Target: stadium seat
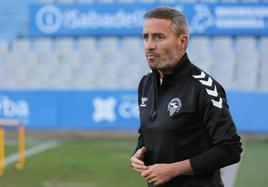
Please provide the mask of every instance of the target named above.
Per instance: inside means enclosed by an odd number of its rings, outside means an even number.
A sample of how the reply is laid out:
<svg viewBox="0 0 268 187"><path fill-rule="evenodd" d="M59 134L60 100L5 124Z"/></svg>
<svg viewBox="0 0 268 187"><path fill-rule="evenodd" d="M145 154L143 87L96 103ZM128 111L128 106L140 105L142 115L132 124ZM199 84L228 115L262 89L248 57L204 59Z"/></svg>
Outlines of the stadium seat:
<svg viewBox="0 0 268 187"><path fill-rule="evenodd" d="M217 0L200 0L200 3L217 3L219 1Z"/></svg>
<svg viewBox="0 0 268 187"><path fill-rule="evenodd" d="M77 3L86 4L91 4L95 3L95 0L76 0Z"/></svg>
<svg viewBox="0 0 268 187"><path fill-rule="evenodd" d="M259 89L262 91L268 91L268 59L268 55L267 51L268 47L268 37L266 36L260 38L260 63L259 74L260 78L259 83Z"/></svg>
<svg viewBox="0 0 268 187"><path fill-rule="evenodd" d="M211 74L217 81L223 85L225 89L229 90L232 89L233 85L235 70L235 54L232 37L226 36L217 36L212 39L212 46L213 62L211 68Z"/></svg>
<svg viewBox="0 0 268 187"><path fill-rule="evenodd" d="M98 40L94 37L80 37L77 42L78 44L78 49L80 52L87 53L96 53L97 41Z"/></svg>
<svg viewBox="0 0 268 187"><path fill-rule="evenodd" d="M116 0L97 0L97 3L110 4L115 3Z"/></svg>
<svg viewBox="0 0 268 187"><path fill-rule="evenodd" d="M259 3L261 1L259 0L241 0L242 3Z"/></svg>
<svg viewBox="0 0 268 187"><path fill-rule="evenodd" d="M175 3L177 1L175 0L159 0L160 3Z"/></svg>
<svg viewBox="0 0 268 187"><path fill-rule="evenodd" d="M101 38L100 39L99 47L99 51L101 54L102 59L102 63L106 64L107 63L115 62L120 63L121 59L122 60L120 56L121 56L121 52L119 50L119 41L117 37L103 37Z"/></svg>
<svg viewBox="0 0 268 187"><path fill-rule="evenodd" d="M181 3L194 3L198 2L198 0L180 0Z"/></svg>
<svg viewBox="0 0 268 187"><path fill-rule="evenodd" d="M79 64L75 72L73 79L73 88L80 89L94 89L97 85L96 86L96 81L99 75L99 70L101 67L101 55L98 51L97 46L97 40L93 37L88 37L86 38L80 38L79 37L78 42Z"/></svg>
<svg viewBox="0 0 268 187"><path fill-rule="evenodd" d="M12 50L12 52L16 53L20 53L21 54L29 52L30 48L30 41L27 39L17 39L19 40L15 40L13 43Z"/></svg>
<svg viewBox="0 0 268 187"><path fill-rule="evenodd" d="M1 59L1 55L6 54L8 51L8 41L6 40L0 40L0 57Z"/></svg>
<svg viewBox="0 0 268 187"><path fill-rule="evenodd" d="M210 39L207 37L201 37L197 36L190 39L190 42L187 50L190 58L192 62L201 68L205 71L209 73L211 72L212 58L211 47L210 43ZM200 50L201 49L203 50Z"/></svg>
<svg viewBox="0 0 268 187"><path fill-rule="evenodd" d="M12 48L7 54L7 56L5 64L5 72L3 72L5 77L9 79L7 87L11 89L17 89L24 88L24 87L27 83L29 66L30 66L32 61L31 60L30 55L31 57L30 41L26 39L18 39L13 42Z"/></svg>
<svg viewBox="0 0 268 187"><path fill-rule="evenodd" d="M117 0L118 3L127 4L134 3L136 1L134 0Z"/></svg>
<svg viewBox="0 0 268 187"><path fill-rule="evenodd" d="M55 48L55 41L50 38L39 38L34 41L34 48L32 52L34 55L36 59L31 66L28 75L30 77L35 77L33 78L29 78L28 82L28 86L35 89L46 89L50 88L50 85L53 80L54 77L57 77L56 71L58 62L58 57Z"/></svg>
<svg viewBox="0 0 268 187"><path fill-rule="evenodd" d="M220 2L225 3L237 3L241 1L237 0L220 0Z"/></svg>
<svg viewBox="0 0 268 187"><path fill-rule="evenodd" d="M35 0L37 4L38 3L45 4L54 3L56 1L54 0Z"/></svg>
<svg viewBox="0 0 268 187"><path fill-rule="evenodd" d="M256 47L256 39L253 37L244 37L240 36L242 37L237 37L236 42L236 54L237 64L235 85L235 89L241 90L252 91L256 89L257 87L258 69L259 63L258 53Z"/></svg>
<svg viewBox="0 0 268 187"><path fill-rule="evenodd" d="M137 63L144 63L144 56L143 43L140 37L123 37L121 40L121 51L122 51L121 55L124 60L122 60L126 63L130 63L134 65Z"/></svg>
<svg viewBox="0 0 268 187"><path fill-rule="evenodd" d="M56 3L68 4L76 2L76 0L56 0Z"/></svg>
<svg viewBox="0 0 268 187"><path fill-rule="evenodd" d="M137 3L153 3L157 1L158 0L136 0Z"/></svg>
<svg viewBox="0 0 268 187"><path fill-rule="evenodd" d="M119 80L119 84L122 88L127 89L136 89L137 86L141 77L147 73L149 71L148 68L145 58L142 39L139 37L124 37L122 38L121 51L122 51L121 55L124 60L123 61L123 65L124 69L123 69L119 72L121 79Z"/></svg>

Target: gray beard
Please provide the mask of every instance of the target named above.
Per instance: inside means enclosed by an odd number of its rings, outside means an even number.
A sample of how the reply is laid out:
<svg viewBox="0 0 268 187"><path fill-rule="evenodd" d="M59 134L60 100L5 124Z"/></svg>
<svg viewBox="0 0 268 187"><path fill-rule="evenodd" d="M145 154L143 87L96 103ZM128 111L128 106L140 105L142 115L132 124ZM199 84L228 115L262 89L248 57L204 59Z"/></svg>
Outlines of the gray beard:
<svg viewBox="0 0 268 187"><path fill-rule="evenodd" d="M178 60L178 56L176 53L175 55L171 55L167 58L160 62L159 65L154 69L160 71L161 71L166 74L168 74L173 68L177 62Z"/></svg>

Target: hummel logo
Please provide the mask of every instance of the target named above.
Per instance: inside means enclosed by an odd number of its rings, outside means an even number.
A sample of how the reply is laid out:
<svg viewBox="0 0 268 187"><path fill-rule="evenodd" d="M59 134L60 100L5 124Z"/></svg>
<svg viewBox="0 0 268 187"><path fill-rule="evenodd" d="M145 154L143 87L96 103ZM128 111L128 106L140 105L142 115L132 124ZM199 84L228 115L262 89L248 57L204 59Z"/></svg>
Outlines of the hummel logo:
<svg viewBox="0 0 268 187"><path fill-rule="evenodd" d="M218 101L211 99L212 102L214 106L219 107L217 108L222 108L222 98L220 97L219 101Z"/></svg>
<svg viewBox="0 0 268 187"><path fill-rule="evenodd" d="M214 90L211 90L206 88L206 92L210 95L216 97L218 96L218 94L216 86L214 84Z"/></svg>
<svg viewBox="0 0 268 187"><path fill-rule="evenodd" d="M194 78L198 79L205 78L205 73L203 72L202 71L200 75L193 75Z"/></svg>
<svg viewBox="0 0 268 187"><path fill-rule="evenodd" d="M141 100L140 107L146 107L146 103L148 99L147 97L141 97Z"/></svg>
<svg viewBox="0 0 268 187"><path fill-rule="evenodd" d="M212 84L212 79L209 77L207 81L203 80L199 80L203 85L210 86L211 88Z"/></svg>
<svg viewBox="0 0 268 187"><path fill-rule="evenodd" d="M207 94L216 98L217 98L219 94L218 93L216 85L215 84L213 88L213 82L211 78L210 76L209 78L209 75L207 80L201 80L199 79L203 79L207 76L206 75L202 70L200 75L193 75L194 78L198 79L200 83L210 88L206 88L206 90ZM221 109L222 107L222 99L220 96L219 101L215 100L216 99L211 99L213 106L214 106Z"/></svg>

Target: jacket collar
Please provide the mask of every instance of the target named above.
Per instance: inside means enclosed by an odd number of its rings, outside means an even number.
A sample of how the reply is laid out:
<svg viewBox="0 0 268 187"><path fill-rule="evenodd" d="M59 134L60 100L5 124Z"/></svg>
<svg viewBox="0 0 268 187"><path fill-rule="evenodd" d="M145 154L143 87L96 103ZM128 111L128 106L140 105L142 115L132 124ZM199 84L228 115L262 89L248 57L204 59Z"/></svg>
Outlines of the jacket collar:
<svg viewBox="0 0 268 187"><path fill-rule="evenodd" d="M191 63L188 57L187 53L185 53L181 59L179 61L172 69L170 72L170 73L164 75L162 84L163 86L172 84L173 83L177 80L182 78L190 73L192 68ZM153 73L157 83L160 84L160 75L158 71L154 70Z"/></svg>

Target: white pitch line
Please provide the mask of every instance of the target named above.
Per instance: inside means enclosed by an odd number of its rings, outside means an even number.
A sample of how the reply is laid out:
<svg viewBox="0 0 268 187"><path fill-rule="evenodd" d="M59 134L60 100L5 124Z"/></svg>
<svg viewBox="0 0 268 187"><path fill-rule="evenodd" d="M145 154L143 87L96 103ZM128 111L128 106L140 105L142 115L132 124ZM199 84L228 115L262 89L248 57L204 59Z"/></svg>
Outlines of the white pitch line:
<svg viewBox="0 0 268 187"><path fill-rule="evenodd" d="M50 142L49 142L42 144L36 146L26 150L25 154L26 158L30 157L37 154L47 150L50 149L51 149L58 146L60 144L56 141L52 141ZM13 154L9 156L5 159L5 164L6 166L11 164L17 162L19 158L18 153L14 154Z"/></svg>

